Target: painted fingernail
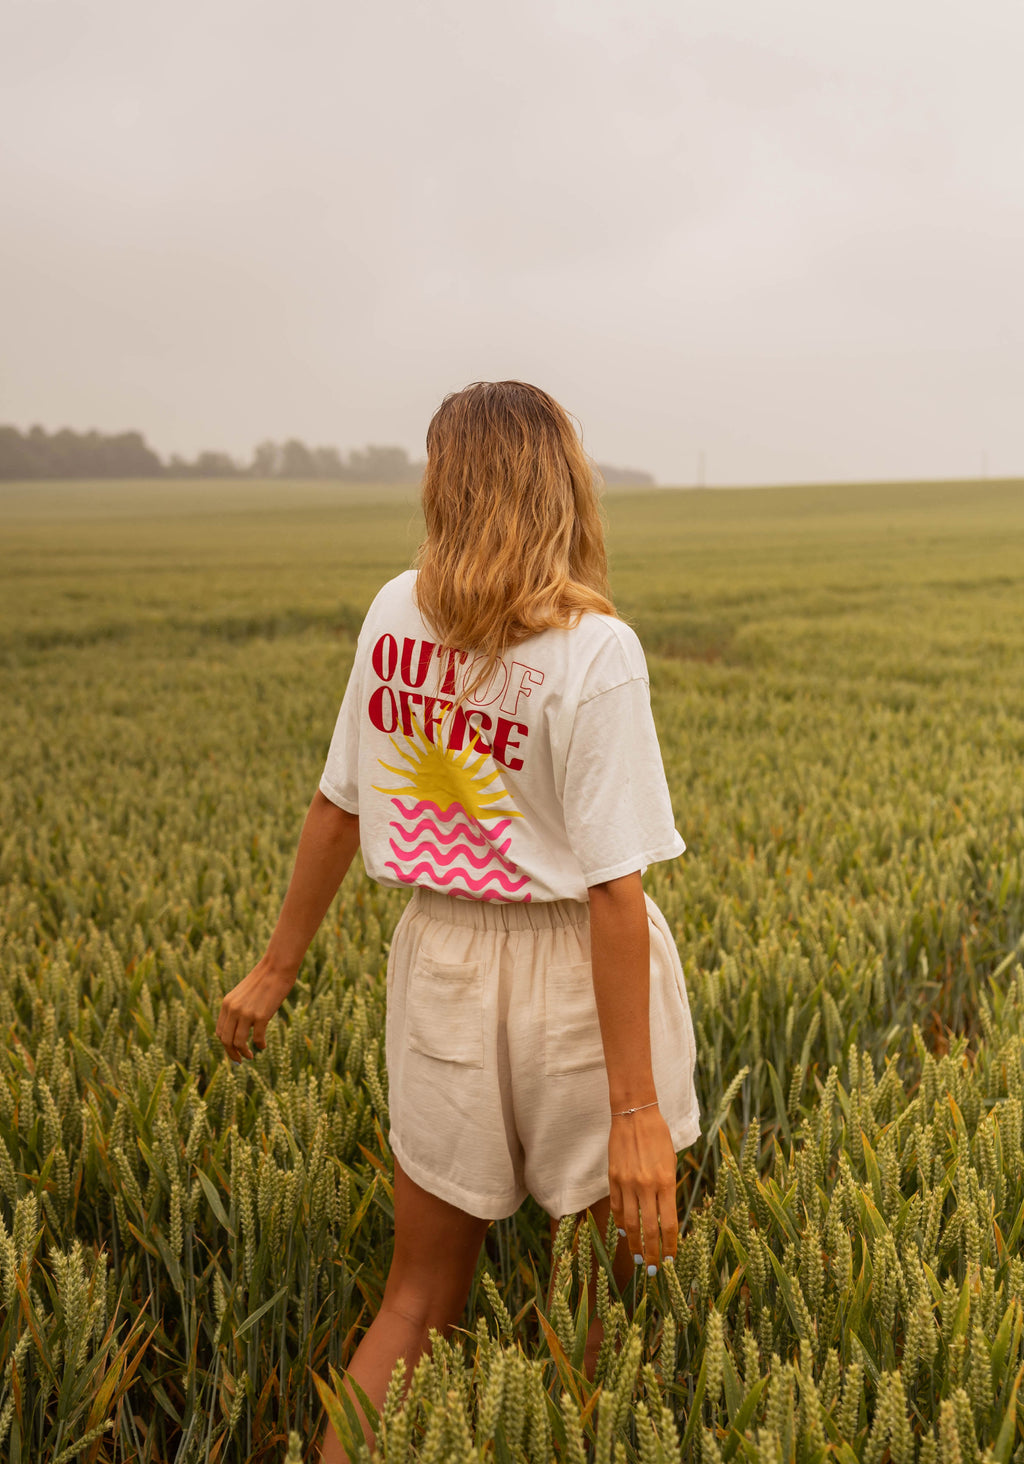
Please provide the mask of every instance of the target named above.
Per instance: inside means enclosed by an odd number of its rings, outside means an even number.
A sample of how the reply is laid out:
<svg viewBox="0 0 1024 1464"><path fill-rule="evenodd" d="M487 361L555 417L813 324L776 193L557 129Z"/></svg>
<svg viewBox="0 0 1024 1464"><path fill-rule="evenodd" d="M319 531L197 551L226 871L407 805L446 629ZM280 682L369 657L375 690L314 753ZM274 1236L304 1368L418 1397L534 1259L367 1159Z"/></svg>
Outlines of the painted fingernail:
<svg viewBox="0 0 1024 1464"><path fill-rule="evenodd" d="M627 1237L626 1236L626 1232L623 1228L618 1228L618 1235L623 1238Z"/></svg>
<svg viewBox="0 0 1024 1464"><path fill-rule="evenodd" d="M654 1277L657 1273L658 1268L657 1265L652 1263L647 1265L647 1275L650 1277Z"/></svg>
<svg viewBox="0 0 1024 1464"><path fill-rule="evenodd" d="M633 1258L634 1264L638 1266L642 1264L643 1258L641 1254L634 1253Z"/></svg>

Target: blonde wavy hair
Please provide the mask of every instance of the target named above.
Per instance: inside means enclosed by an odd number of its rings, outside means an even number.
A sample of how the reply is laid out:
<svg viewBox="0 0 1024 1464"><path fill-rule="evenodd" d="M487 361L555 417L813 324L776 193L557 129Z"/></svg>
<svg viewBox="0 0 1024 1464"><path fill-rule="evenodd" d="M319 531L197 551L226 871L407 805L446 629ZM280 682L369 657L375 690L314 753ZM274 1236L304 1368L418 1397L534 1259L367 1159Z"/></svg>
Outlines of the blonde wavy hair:
<svg viewBox="0 0 1024 1464"><path fill-rule="evenodd" d="M446 397L429 423L422 502L427 532L415 559L417 607L443 644L474 651L481 657L482 671L458 698L460 702L488 679L505 651L545 628L574 626L586 611L617 615L609 595L604 535L593 468L567 412L546 392L522 381L476 382Z"/></svg>

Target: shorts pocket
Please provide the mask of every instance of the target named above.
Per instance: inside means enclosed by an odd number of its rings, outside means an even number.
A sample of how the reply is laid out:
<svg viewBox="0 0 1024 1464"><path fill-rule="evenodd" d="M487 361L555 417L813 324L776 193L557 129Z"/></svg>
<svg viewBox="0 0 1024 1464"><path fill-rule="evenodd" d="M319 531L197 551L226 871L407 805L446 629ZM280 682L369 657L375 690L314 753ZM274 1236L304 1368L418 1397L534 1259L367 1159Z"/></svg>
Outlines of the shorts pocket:
<svg viewBox="0 0 1024 1464"><path fill-rule="evenodd" d="M605 1065L605 1061L590 961L566 966L552 966L547 969L545 981L545 1072L549 1075L565 1074Z"/></svg>
<svg viewBox="0 0 1024 1464"><path fill-rule="evenodd" d="M454 964L440 962L421 951L415 961L409 988L407 1012L407 1043L410 1048L431 1057L472 1067L483 1067L483 1014L481 962Z"/></svg>

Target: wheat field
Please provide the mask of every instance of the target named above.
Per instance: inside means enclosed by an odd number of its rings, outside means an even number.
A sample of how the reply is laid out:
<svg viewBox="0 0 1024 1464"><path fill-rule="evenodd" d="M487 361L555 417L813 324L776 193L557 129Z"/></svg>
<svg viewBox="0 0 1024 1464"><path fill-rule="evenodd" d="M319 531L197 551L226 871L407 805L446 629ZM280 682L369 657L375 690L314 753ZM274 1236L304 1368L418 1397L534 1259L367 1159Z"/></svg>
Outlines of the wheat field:
<svg viewBox="0 0 1024 1464"><path fill-rule="evenodd" d="M685 857L645 877L677 937L694 1015L704 1136L680 1158L677 1262L619 1295L606 1266L608 1236L563 1222L551 1261L545 1216L533 1202L490 1229L461 1328L390 1390L381 1421L381 1458L398 1461L756 1461L760 1464L1024 1462L1024 484L993 482L608 494L612 592L647 647L654 705ZM338 1377L383 1293L393 1215L382 1022L388 940L406 899L351 871L257 1060L233 1069L212 1032L222 996L256 960L276 918L305 809L317 783L364 609L383 578L409 565L420 523L409 493L297 483L136 483L0 485L2 780L0 784L0 1457L14 1464L310 1459ZM594 1384L584 1376L585 1279L596 1253L605 1340Z"/></svg>

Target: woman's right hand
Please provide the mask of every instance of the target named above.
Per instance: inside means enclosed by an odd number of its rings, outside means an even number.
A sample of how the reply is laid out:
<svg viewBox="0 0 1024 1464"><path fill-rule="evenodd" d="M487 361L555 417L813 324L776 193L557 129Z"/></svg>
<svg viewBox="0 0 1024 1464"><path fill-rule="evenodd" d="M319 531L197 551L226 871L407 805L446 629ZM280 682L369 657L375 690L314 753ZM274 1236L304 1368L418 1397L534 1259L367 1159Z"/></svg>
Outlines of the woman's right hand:
<svg viewBox="0 0 1024 1464"><path fill-rule="evenodd" d="M612 1212L620 1230L624 1230L634 1258L641 1255L644 1265L657 1267L663 1258L675 1257L678 1239L678 1220L676 1204L676 1179L677 1159L668 1126L658 1106L640 1109L626 1116L613 1115L609 1140L609 1192Z"/></svg>
<svg viewBox="0 0 1024 1464"><path fill-rule="evenodd" d="M278 920L265 954L250 971L223 999L215 1031L232 1061L253 1057L248 1038L252 1030L252 1047L265 1048L267 1023L293 988L303 957L359 847L359 818L336 805L317 788L304 821L291 878Z"/></svg>
<svg viewBox="0 0 1024 1464"><path fill-rule="evenodd" d="M292 989L295 978L271 966L265 955L256 965L223 999L215 1031L229 1058L235 1062L254 1056L249 1046L249 1034L252 1029L252 1045L261 1050L266 1047L266 1025Z"/></svg>

